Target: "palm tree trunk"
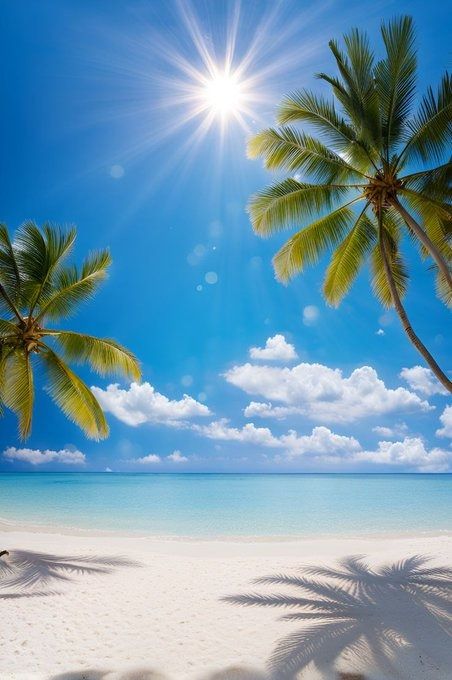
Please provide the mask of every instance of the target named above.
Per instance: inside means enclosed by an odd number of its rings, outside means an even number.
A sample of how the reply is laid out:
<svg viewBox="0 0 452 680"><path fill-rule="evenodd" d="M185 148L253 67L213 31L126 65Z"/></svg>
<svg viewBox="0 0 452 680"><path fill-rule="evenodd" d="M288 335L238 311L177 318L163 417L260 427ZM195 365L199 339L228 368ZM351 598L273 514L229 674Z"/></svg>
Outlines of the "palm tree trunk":
<svg viewBox="0 0 452 680"><path fill-rule="evenodd" d="M384 236L380 230L380 247L383 264L394 307L398 314L405 332L412 343L424 358L434 374L443 386L450 392L452 392L452 382L441 369L433 357L419 338L414 331L401 301L393 276L386 247Z"/></svg>
<svg viewBox="0 0 452 680"><path fill-rule="evenodd" d="M433 243L424 230L409 213L399 201L397 198L389 199L389 203L397 210L411 230L412 230L434 259L440 270L443 274L452 291L452 274L447 264L439 250Z"/></svg>

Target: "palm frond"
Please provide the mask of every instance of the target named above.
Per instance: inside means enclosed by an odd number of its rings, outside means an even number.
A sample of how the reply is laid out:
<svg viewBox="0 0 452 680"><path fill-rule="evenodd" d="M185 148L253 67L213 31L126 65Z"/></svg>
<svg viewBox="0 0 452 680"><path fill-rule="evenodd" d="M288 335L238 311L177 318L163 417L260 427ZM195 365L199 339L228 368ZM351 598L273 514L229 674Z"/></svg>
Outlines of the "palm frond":
<svg viewBox="0 0 452 680"><path fill-rule="evenodd" d="M333 103L306 90L300 90L292 93L284 99L278 110L277 119L282 126L294 122L304 122L310 124L325 140L331 144L336 151L343 153L350 162L360 170L366 170L371 164L369 152L358 140L354 130L337 111Z"/></svg>
<svg viewBox="0 0 452 680"><path fill-rule="evenodd" d="M416 76L416 59L414 25L411 17L404 16L382 25L381 31L386 50L386 57L377 63L375 69L375 84L382 111L382 133L385 148L386 158L389 159L389 151L391 147L402 139L404 128L411 110L415 94Z"/></svg>
<svg viewBox="0 0 452 680"><path fill-rule="evenodd" d="M65 232L59 228L46 224L40 229L34 222L26 222L18 229L14 242L14 247L26 297L31 311L39 301L41 294L46 292L51 286L50 278L71 251L76 237L76 230L73 228Z"/></svg>
<svg viewBox="0 0 452 680"><path fill-rule="evenodd" d="M352 229L334 253L326 273L323 289L327 300L332 306L337 306L350 289L361 267L377 238L377 233L375 225L365 213L366 205L356 221Z"/></svg>
<svg viewBox="0 0 452 680"><path fill-rule="evenodd" d="M134 380L140 380L141 372L138 361L134 355L127 349L111 339L104 339L70 331L63 331L53 330L45 332L55 339L62 348L67 358L79 363L88 363L98 373L103 376L108 375L116 375L128 377Z"/></svg>
<svg viewBox="0 0 452 680"><path fill-rule="evenodd" d="M418 210L430 215L449 222L452 218L452 208L450 204L436 200L430 195L406 188L402 188L400 191L400 195L408 201L412 205L415 210Z"/></svg>
<svg viewBox="0 0 452 680"><path fill-rule="evenodd" d="M438 296L448 307L452 307L452 290L443 273L437 268L436 264L432 266L436 272L436 291Z"/></svg>
<svg viewBox="0 0 452 680"><path fill-rule="evenodd" d="M420 103L419 111L413 120L408 121L407 125L410 135L399 158L418 158L425 162L431 158L441 161L442 154L450 149L452 129L452 76L446 72L443 76L436 95L430 86Z"/></svg>
<svg viewBox="0 0 452 680"><path fill-rule="evenodd" d="M328 184L335 182L353 181L365 177L361 172L350 165L340 156L329 149L318 140L292 127L284 127L267 129L254 136L248 143L248 154L251 158L262 157L268 169L286 169L290 171L302 171L317 181Z"/></svg>
<svg viewBox="0 0 452 680"><path fill-rule="evenodd" d="M40 320L44 318L58 318L69 315L77 304L89 300L107 276L107 270L112 261L108 249L90 254L83 264L80 273L76 266L66 267L56 275L51 289L48 294L41 297L41 302L37 317Z"/></svg>
<svg viewBox="0 0 452 680"><path fill-rule="evenodd" d="M12 322L6 319L0 319L0 341L3 341L7 338L17 337L17 325Z"/></svg>
<svg viewBox="0 0 452 680"><path fill-rule="evenodd" d="M346 56L341 50L335 40L330 41L329 46L335 58L338 69L343 80L341 81L324 73L318 74L318 77L327 82L332 86L334 94L351 120L358 139L362 141L368 150L372 149L372 155L375 159L380 139L380 124L378 102L373 77L373 68L374 56L369 44L368 36L357 29L353 29L350 33L343 37L347 52Z"/></svg>
<svg viewBox="0 0 452 680"><path fill-rule="evenodd" d="M402 178L403 186L422 195L427 195L431 198L442 203L450 203L452 200L452 162L449 162L434 168L410 174Z"/></svg>
<svg viewBox="0 0 452 680"><path fill-rule="evenodd" d="M65 363L58 355L46 345L41 350L41 357L44 362L49 378L47 389L48 393L69 419L80 427L89 438L98 440L107 437L109 429L103 411L93 394L86 385Z"/></svg>
<svg viewBox="0 0 452 680"><path fill-rule="evenodd" d="M20 274L14 251L6 225L0 223L0 281L6 289L12 301L16 302L20 292L21 280Z"/></svg>
<svg viewBox="0 0 452 680"><path fill-rule="evenodd" d="M15 350L8 353L5 359L4 366L4 376L2 381L0 381L1 397L1 401L18 416L19 424L19 434L21 439L25 438L29 435L31 428L34 397L34 392L33 375L30 354L19 350Z"/></svg>
<svg viewBox="0 0 452 680"><path fill-rule="evenodd" d="M273 263L277 279L285 283L296 274L304 270L307 265L315 264L326 250L336 246L344 237L353 222L353 211L351 207L359 199L355 199L312 223L292 236L274 256Z"/></svg>
<svg viewBox="0 0 452 680"><path fill-rule="evenodd" d="M291 177L278 183L271 185L251 198L248 209L254 231L261 236L267 236L274 232L293 226L324 211L332 208L335 202L349 191L350 187L343 185L321 185L301 183Z"/></svg>

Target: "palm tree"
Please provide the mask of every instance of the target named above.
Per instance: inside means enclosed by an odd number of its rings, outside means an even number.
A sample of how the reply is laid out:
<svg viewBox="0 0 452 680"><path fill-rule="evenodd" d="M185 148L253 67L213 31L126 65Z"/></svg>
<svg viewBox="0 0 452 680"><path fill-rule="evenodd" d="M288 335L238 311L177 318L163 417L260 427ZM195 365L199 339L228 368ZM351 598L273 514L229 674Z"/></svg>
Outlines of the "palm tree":
<svg viewBox="0 0 452 680"><path fill-rule="evenodd" d="M65 262L72 249L76 238L76 229L65 231L47 224L40 230L33 222L26 222L18 231L11 242L6 226L0 224L0 349L0 408L4 405L17 414L21 439L27 438L31 432L34 397L34 368L40 363L47 378L46 390L67 417L81 428L88 437L99 440L108 436L108 426L103 411L90 389L68 366L67 360L90 365L99 375L118 374L135 379L140 378L140 369L137 360L132 353L111 339L102 339L81 333L49 327L48 323L68 316L78 304L89 299L105 278L111 259L107 250L90 254L79 269Z"/></svg>
<svg viewBox="0 0 452 680"><path fill-rule="evenodd" d="M431 268L435 271L438 296L447 304L452 303L451 193L452 164L449 156L452 125L452 78L446 72L436 92L430 87L413 114L413 106L416 93L416 56L412 18L403 17L382 25L381 33L384 45L384 57L376 62L366 34L354 29L344 37L345 53L334 40L329 43L339 71L338 75L318 74L319 78L331 86L336 102L306 90L294 92L284 99L277 113L279 127L264 130L250 140L248 150L250 157L262 157L267 168L287 171L294 175L272 185L250 198L249 211L255 233L264 237L287 227L308 223L284 244L273 260L277 278L284 282L318 261L325 251L333 251L323 285L324 296L329 304L337 306L348 291L361 268L370 259L373 291L384 306L394 307L409 338L444 386L452 392L452 383L414 332L402 302L408 283L408 273L400 249L401 236L407 233L419 248L422 257L430 259ZM303 123L309 130L300 130L291 123ZM299 181L300 172L310 181Z"/></svg>

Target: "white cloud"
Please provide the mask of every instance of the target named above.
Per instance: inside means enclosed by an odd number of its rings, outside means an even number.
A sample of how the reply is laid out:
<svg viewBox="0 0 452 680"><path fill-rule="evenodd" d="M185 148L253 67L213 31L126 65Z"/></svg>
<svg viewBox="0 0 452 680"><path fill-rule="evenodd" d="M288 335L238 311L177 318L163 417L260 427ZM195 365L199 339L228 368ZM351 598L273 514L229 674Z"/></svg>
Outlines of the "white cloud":
<svg viewBox="0 0 452 680"><path fill-rule="evenodd" d="M256 360L284 361L288 361L299 358L293 345L287 342L285 338L282 334L276 334L275 336L268 338L264 348L256 347L251 347L249 353L251 358Z"/></svg>
<svg viewBox="0 0 452 680"><path fill-rule="evenodd" d="M447 395L448 391L444 388L434 375L430 369L418 365L411 368L403 368L399 375L409 384L410 388L427 396L431 396L437 394Z"/></svg>
<svg viewBox="0 0 452 680"><path fill-rule="evenodd" d="M207 425L193 425L192 429L198 433L210 439L228 441L232 441L245 442L257 445L272 447L280 447L281 443L271 432L268 428L257 428L253 423L249 423L241 428L237 428L229 426L227 418L212 422Z"/></svg>
<svg viewBox="0 0 452 680"><path fill-rule="evenodd" d="M443 412L440 417L440 420L443 426L443 427L437 430L436 433L438 436L447 437L452 437L452 406L446 406Z"/></svg>
<svg viewBox="0 0 452 680"><path fill-rule="evenodd" d="M280 439L281 444L287 449L286 457L289 459L294 459L300 456L319 457L324 459L333 456L347 457L361 449L360 443L353 437L339 435L333 432L328 427L320 426L313 429L311 435L298 436L295 431L289 431L288 435L283 435Z"/></svg>
<svg viewBox="0 0 452 680"><path fill-rule="evenodd" d="M180 451L176 449L173 453L167 456L167 459L176 464L179 464L188 462L188 457L182 455Z"/></svg>
<svg viewBox="0 0 452 680"><path fill-rule="evenodd" d="M284 450L284 454L278 458L294 459L301 456L307 456L312 457L344 454L348 455L362 448L355 438L336 434L327 428L322 426L313 428L311 435L299 435L293 430L279 437L275 436L269 428L258 428L251 422L240 428L231 427L226 419L221 420L213 422L206 426L193 425L193 427L198 433L211 439L249 443L253 445Z"/></svg>
<svg viewBox="0 0 452 680"><path fill-rule="evenodd" d="M106 467L104 471L104 472L108 473L112 473L113 471L110 467Z"/></svg>
<svg viewBox="0 0 452 680"><path fill-rule="evenodd" d="M410 469L414 469L420 472L442 472L446 471L450 468L452 461L452 451L436 448L427 451L424 443L420 437L406 437L403 441L393 442L383 441L379 442L378 447L376 451L364 451L354 454L354 460L379 464L383 464Z"/></svg>
<svg viewBox="0 0 452 680"><path fill-rule="evenodd" d="M132 383L128 389L121 389L118 384L110 384L105 390L98 387L91 387L92 391L105 411L111 413L117 418L128 425L135 426L145 423L163 424L176 426L195 417L204 417L210 415L210 411L208 407L185 394L181 400L170 400L164 395L156 391L148 381L141 384Z"/></svg>
<svg viewBox="0 0 452 680"><path fill-rule="evenodd" d="M392 438L393 437L404 436L408 430L408 426L403 422L399 423L396 423L393 427L381 426L372 427L372 431L379 435L379 436Z"/></svg>
<svg viewBox="0 0 452 680"><path fill-rule="evenodd" d="M330 422L351 422L363 417L379 415L400 411L406 412L427 411L433 408L416 394L402 387L391 389L387 388L374 369L366 365L354 370L348 377L344 377L341 370L330 368L321 364L301 363L292 368L283 367L259 366L248 363L235 366L224 374L226 380L251 395L257 395L270 401L270 403L251 402L244 413L249 417L253 416L283 418L291 414L300 414L317 421ZM276 407L271 401L280 402Z"/></svg>
<svg viewBox="0 0 452 680"><path fill-rule="evenodd" d="M442 472L450 469L452 462L452 451L436 448L428 450L420 437L405 437L401 442L379 441L376 450L365 450L356 438L335 433L325 426L314 427L311 434L299 435L291 429L287 434L277 437L267 428L257 428L251 423L241 428L231 427L226 420L220 420L205 426L193 425L192 429L211 439L240 442L279 450L273 461L278 462L288 462L301 461L309 467L328 464L341 465L346 469L364 463L379 466L389 466L407 470L415 470L421 472Z"/></svg>
<svg viewBox="0 0 452 680"><path fill-rule="evenodd" d="M315 325L318 320L320 316L319 310L316 306L312 305L307 305L303 310L303 321L304 325L309 326Z"/></svg>
<svg viewBox="0 0 452 680"><path fill-rule="evenodd" d="M274 406L270 403L257 402L251 401L249 405L244 410L245 417L250 418L256 417L265 418L272 418L278 420L282 420L289 416L302 413L299 407Z"/></svg>
<svg viewBox="0 0 452 680"><path fill-rule="evenodd" d="M142 465L153 464L157 464L161 462L161 457L155 454L149 454L146 456L142 457L129 461L132 462L137 463Z"/></svg>
<svg viewBox="0 0 452 680"><path fill-rule="evenodd" d="M381 328L380 328L376 331L376 335L380 336L384 336L385 335L385 331Z"/></svg>
<svg viewBox="0 0 452 680"><path fill-rule="evenodd" d="M85 454L78 450L62 449L57 451L48 449L44 450L24 448L8 447L3 452L3 456L10 461L15 460L29 463L33 465L39 465L53 462L70 465L84 464L86 460Z"/></svg>

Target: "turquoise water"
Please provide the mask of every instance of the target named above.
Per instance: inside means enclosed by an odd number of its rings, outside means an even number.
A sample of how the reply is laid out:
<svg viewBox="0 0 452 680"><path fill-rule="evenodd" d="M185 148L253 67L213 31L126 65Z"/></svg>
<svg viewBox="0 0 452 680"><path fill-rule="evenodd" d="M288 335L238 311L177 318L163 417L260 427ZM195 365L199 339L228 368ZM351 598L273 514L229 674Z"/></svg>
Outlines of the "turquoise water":
<svg viewBox="0 0 452 680"><path fill-rule="evenodd" d="M0 519L13 522L159 535L208 536L311 536L321 534L353 534L452 531L452 475L304 474L279 475L209 474L172 474L0 473Z"/></svg>

